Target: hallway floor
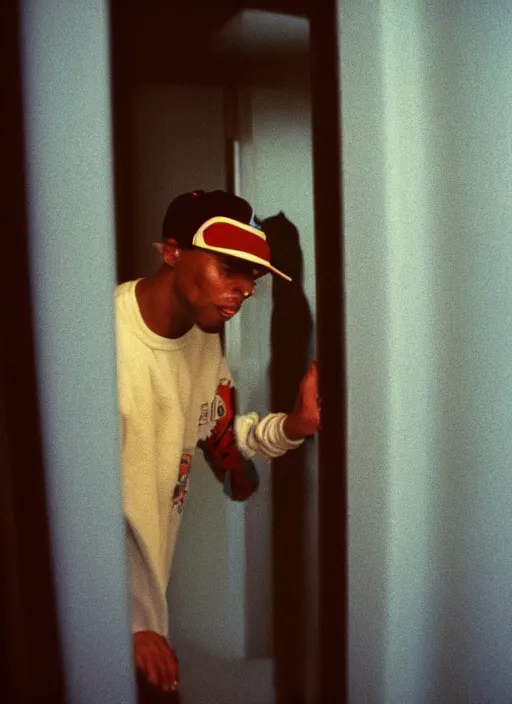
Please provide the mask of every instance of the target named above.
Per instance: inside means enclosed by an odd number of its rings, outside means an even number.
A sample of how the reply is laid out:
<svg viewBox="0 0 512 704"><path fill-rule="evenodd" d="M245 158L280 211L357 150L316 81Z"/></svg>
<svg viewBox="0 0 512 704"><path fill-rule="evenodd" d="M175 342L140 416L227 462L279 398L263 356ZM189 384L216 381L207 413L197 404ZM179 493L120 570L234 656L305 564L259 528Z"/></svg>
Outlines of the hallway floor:
<svg viewBox="0 0 512 704"><path fill-rule="evenodd" d="M269 659L231 660L216 658L205 652L181 646L180 651L181 689L182 704L274 704L273 677L272 661Z"/></svg>

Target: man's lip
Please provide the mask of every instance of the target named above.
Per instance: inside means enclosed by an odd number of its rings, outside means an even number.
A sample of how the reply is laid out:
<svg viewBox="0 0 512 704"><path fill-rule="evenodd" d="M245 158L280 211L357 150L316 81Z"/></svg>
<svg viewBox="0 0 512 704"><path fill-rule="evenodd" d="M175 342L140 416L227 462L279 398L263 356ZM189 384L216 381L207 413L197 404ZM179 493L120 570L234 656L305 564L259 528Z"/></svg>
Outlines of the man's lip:
<svg viewBox="0 0 512 704"><path fill-rule="evenodd" d="M223 306L225 307L220 307L220 311L224 318L230 318L232 317L239 311L240 307L232 306Z"/></svg>

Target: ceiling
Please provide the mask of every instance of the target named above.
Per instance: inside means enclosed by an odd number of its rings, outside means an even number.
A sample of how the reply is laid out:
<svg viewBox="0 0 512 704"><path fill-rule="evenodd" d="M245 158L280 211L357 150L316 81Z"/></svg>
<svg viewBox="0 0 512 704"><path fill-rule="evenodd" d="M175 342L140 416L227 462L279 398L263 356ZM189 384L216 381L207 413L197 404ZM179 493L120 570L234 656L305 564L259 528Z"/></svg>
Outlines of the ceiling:
<svg viewBox="0 0 512 704"><path fill-rule="evenodd" d="M219 28L216 34L212 39L211 47L213 51L234 55L266 58L286 54L307 54L309 47L309 20L304 17L285 15L280 13L258 10L241 10Z"/></svg>
<svg viewBox="0 0 512 704"><path fill-rule="evenodd" d="M231 77L256 71L270 73L284 63L307 62L309 47L309 20L302 16L285 14L267 9L243 9L222 3L197 4L197 0L186 5L180 3L153 0L144 2L114 0L112 6L112 34L114 73L117 79L122 73L131 80L215 82L219 76Z"/></svg>

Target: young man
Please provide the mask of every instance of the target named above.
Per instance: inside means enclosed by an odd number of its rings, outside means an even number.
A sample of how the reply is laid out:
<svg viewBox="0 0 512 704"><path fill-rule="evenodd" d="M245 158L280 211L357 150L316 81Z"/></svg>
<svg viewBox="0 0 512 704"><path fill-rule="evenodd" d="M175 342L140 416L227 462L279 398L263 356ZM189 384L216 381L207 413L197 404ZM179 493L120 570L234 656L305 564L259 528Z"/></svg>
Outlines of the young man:
<svg viewBox="0 0 512 704"><path fill-rule="evenodd" d="M224 325L254 293L257 279L268 272L289 278L272 266L264 233L255 225L248 202L224 191L197 192L180 195L169 206L163 224L162 265L153 276L119 285L116 295L117 342L120 407L122 422L122 466L127 548L130 572L135 659L140 687L158 690L177 690L178 666L176 657L166 640L168 624L166 590L194 452L199 445L218 479L224 482L234 500L245 500L257 489L257 477L250 460L256 453L272 459L301 444L304 438L316 432L319 422L316 368L313 364L300 385L296 404L291 414L270 414L261 419L254 413L237 417L233 381L221 349L220 333Z"/></svg>

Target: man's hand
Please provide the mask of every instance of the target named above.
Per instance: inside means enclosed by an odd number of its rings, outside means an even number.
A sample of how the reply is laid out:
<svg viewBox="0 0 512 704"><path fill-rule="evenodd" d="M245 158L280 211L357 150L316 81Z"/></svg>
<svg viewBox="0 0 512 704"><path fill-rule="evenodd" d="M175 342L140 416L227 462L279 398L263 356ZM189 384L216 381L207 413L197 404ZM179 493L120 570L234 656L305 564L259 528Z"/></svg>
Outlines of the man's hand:
<svg viewBox="0 0 512 704"><path fill-rule="evenodd" d="M298 440L314 434L318 431L320 424L320 408L318 394L318 382L317 363L314 361L301 381L298 394L293 411L286 417L283 427L284 432L290 440Z"/></svg>
<svg viewBox="0 0 512 704"><path fill-rule="evenodd" d="M163 690L176 690L179 682L179 667L176 655L163 636L151 631L140 631L133 634L134 657L136 666L147 678L153 685Z"/></svg>

